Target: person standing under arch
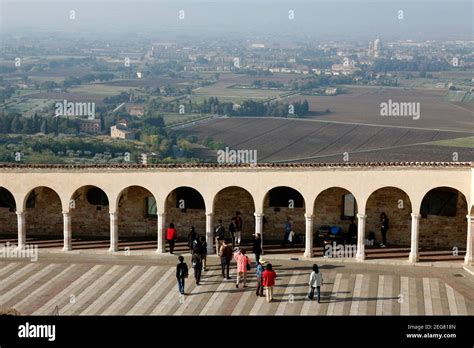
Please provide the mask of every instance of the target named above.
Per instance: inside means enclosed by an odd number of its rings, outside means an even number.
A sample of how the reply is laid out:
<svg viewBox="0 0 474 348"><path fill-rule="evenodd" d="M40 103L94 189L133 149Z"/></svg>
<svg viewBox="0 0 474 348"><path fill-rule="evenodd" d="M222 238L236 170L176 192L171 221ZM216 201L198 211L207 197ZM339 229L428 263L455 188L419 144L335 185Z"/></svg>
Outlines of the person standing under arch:
<svg viewBox="0 0 474 348"><path fill-rule="evenodd" d="M235 220L236 226L236 242L237 246L240 246L241 242L242 234L242 230L243 222L242 217L240 211L237 211L236 214L236 222Z"/></svg>
<svg viewBox="0 0 474 348"><path fill-rule="evenodd" d="M170 223L169 227L167 230L167 242L168 240L170 254L173 254L175 243L176 238L177 240L177 232L175 228L174 223Z"/></svg>
<svg viewBox="0 0 474 348"><path fill-rule="evenodd" d="M383 211L380 216L381 228L382 242L379 246L383 248L386 247L386 238L387 232L389 228L389 220L387 216Z"/></svg>

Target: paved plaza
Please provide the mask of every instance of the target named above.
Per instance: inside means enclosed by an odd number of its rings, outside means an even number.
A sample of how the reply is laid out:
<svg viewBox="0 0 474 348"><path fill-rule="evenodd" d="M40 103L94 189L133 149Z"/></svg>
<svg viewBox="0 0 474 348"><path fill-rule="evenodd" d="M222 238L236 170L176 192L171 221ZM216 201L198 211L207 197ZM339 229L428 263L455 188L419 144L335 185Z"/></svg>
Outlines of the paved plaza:
<svg viewBox="0 0 474 348"><path fill-rule="evenodd" d="M14 308L23 314L42 315L58 314L63 315L470 315L474 314L474 276L461 267L406 266L318 261L325 280L320 304L306 299L308 278L313 261L293 260L283 255L269 259L278 275L273 303L267 303L264 297L255 296L256 281L253 267L250 273L248 287L236 289L235 284L235 263L231 272L232 280L223 280L216 256L209 256L208 271L204 272L199 286L195 285L192 269L186 283L186 296L179 297L175 276L175 266L176 256L170 255L151 257L98 255L90 254L63 255L59 254L41 254L38 262L29 262L19 259L4 259L0 261L0 308ZM191 267L189 255L185 255L187 264Z"/></svg>

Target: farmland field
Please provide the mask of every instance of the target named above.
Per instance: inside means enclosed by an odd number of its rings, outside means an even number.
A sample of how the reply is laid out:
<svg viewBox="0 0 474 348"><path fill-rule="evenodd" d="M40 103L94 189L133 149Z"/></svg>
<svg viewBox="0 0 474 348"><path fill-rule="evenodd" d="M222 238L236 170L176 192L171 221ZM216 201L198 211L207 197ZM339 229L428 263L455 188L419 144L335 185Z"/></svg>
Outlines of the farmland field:
<svg viewBox="0 0 474 348"><path fill-rule="evenodd" d="M356 123L367 124L402 126L430 129L438 129L470 132L474 130L474 103L466 103L450 102L444 99L448 91L442 91L398 88L346 87L348 93L335 96L291 96L288 100L298 100L307 99L310 105L310 111L314 113L330 109L331 113L323 116L315 116L315 118L330 121L352 122ZM420 117L417 121L410 117L380 117L380 104L390 99L395 102L411 102L420 103Z"/></svg>
<svg viewBox="0 0 474 348"><path fill-rule="evenodd" d="M290 161L325 161L332 158L336 158L341 162L345 152L365 158L369 156L371 161L386 161L409 160L417 161L426 160L434 161L446 157L452 158L453 151L461 152L465 160L474 160L474 146L456 147L438 146L430 143L435 141L462 138L472 136L474 132L458 132L386 126L372 126L360 124L343 124L336 122L270 118L230 118L214 120L181 129L179 132L184 135L195 134L200 140L209 137L217 141L221 141L232 149L257 150L259 162ZM412 149L416 145L423 145L426 152L422 153ZM409 147L411 152L407 153Z"/></svg>

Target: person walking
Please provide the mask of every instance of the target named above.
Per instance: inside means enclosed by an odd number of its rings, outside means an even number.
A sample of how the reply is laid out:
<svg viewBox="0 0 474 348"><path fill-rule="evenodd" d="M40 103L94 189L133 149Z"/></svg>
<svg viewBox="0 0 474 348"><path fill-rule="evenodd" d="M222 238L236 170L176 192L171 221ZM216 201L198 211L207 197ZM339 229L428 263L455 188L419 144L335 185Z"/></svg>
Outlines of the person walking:
<svg viewBox="0 0 474 348"><path fill-rule="evenodd" d="M288 215L284 226L284 238L282 246L286 246L289 241L290 234L292 231L292 221L290 217Z"/></svg>
<svg viewBox="0 0 474 348"><path fill-rule="evenodd" d="M203 267L203 271L207 271L207 244L205 236L201 236L199 237L200 243L200 248L201 248L200 252L202 259Z"/></svg>
<svg viewBox="0 0 474 348"><path fill-rule="evenodd" d="M194 242L197 238L197 234L193 225L190 229L187 239L188 241L188 246L191 251L193 250Z"/></svg>
<svg viewBox="0 0 474 348"><path fill-rule="evenodd" d="M263 289L264 287L262 281L262 277L264 270L264 264L267 262L262 259L260 259L256 267L256 273L257 281L256 296L264 297L263 296Z"/></svg>
<svg viewBox="0 0 474 348"><path fill-rule="evenodd" d="M235 220L236 228L236 243L239 247L241 243L242 233L242 228L243 222L242 217L240 211L237 211L236 214L236 222Z"/></svg>
<svg viewBox="0 0 474 348"><path fill-rule="evenodd" d="M196 282L196 285L199 285L202 271L202 266L203 266L202 262L202 258L201 254L197 251L198 252L194 252L192 256L192 266L194 270L194 274Z"/></svg>
<svg viewBox="0 0 474 348"><path fill-rule="evenodd" d="M229 273L230 267L230 263L232 259L232 246L225 240L223 240L218 254L220 257L222 273L223 278L228 279L230 279Z"/></svg>
<svg viewBox="0 0 474 348"><path fill-rule="evenodd" d="M166 238L169 245L169 250L170 254L173 254L175 243L175 241L177 237L177 232L173 223L170 223L169 227L167 230L167 238Z"/></svg>
<svg viewBox="0 0 474 348"><path fill-rule="evenodd" d="M176 267L176 276L178 284L178 289L180 294L183 295L186 293L184 291L185 287L185 280L188 276L188 267L186 263L184 261L184 257L179 255L178 260L179 262Z"/></svg>
<svg viewBox="0 0 474 348"><path fill-rule="evenodd" d="M234 259L236 260L237 264L237 273L236 288L239 288L240 279L243 278L243 287L245 288L247 287L246 282L247 284L247 271L249 271L251 266L249 265L251 264L250 260L246 255L246 251L242 249L243 250L239 250L234 253Z"/></svg>
<svg viewBox="0 0 474 348"><path fill-rule="evenodd" d="M225 238L225 229L222 223L222 219L218 219L218 224L215 229L214 234L215 241L216 253L217 254L219 255L220 249Z"/></svg>
<svg viewBox="0 0 474 348"><path fill-rule="evenodd" d="M272 302L273 298L273 289L275 284L275 280L277 276L275 272L273 270L272 264L268 263L265 270L262 275L262 284L266 289L266 298L267 302Z"/></svg>
<svg viewBox="0 0 474 348"><path fill-rule="evenodd" d="M260 233L257 233L253 235L253 252L255 255L257 265L259 262L260 256L262 253L262 246Z"/></svg>
<svg viewBox="0 0 474 348"><path fill-rule="evenodd" d="M320 303L320 289L322 285L323 287L323 278L322 274L319 270L317 264L313 264L313 269L310 275L309 286L310 286L309 293L307 297L311 300L314 298L314 292L316 288L317 290L317 302Z"/></svg>
<svg viewBox="0 0 474 348"><path fill-rule="evenodd" d="M389 220L387 216L383 211L380 216L381 228L382 242L379 246L383 248L386 247L386 238L387 232L389 228Z"/></svg>
<svg viewBox="0 0 474 348"><path fill-rule="evenodd" d="M235 245L236 239L236 219L237 218L233 217L229 226L229 231L231 235L232 243L232 247L236 246Z"/></svg>

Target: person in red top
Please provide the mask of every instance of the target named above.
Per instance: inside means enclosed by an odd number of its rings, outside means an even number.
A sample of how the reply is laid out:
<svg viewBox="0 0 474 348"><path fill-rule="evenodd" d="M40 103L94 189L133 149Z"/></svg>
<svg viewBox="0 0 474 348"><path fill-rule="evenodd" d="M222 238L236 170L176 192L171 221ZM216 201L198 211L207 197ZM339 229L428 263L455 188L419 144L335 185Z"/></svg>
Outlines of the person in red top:
<svg viewBox="0 0 474 348"><path fill-rule="evenodd" d="M177 232L175 228L173 223L170 223L169 227L167 230L166 238L167 240L168 241L170 254L173 254L174 249L175 241L177 237Z"/></svg>
<svg viewBox="0 0 474 348"><path fill-rule="evenodd" d="M267 302L271 302L273 299L273 288L275 284L275 280L277 276L275 272L274 272L272 268L272 264L268 263L270 264L267 264L266 269L263 273L262 276L262 284L266 289L266 298Z"/></svg>

